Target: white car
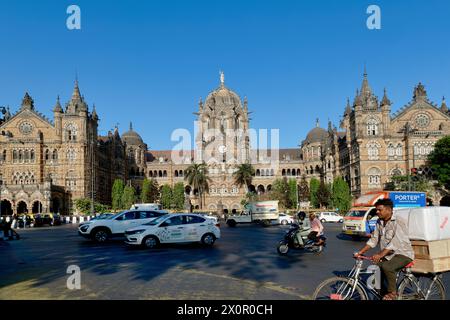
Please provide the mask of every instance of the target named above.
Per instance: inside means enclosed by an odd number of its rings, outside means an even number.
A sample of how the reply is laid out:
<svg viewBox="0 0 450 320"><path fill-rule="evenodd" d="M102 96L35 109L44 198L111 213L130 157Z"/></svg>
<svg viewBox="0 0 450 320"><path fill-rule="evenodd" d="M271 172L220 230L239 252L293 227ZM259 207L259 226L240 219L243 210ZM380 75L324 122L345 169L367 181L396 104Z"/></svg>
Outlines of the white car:
<svg viewBox="0 0 450 320"><path fill-rule="evenodd" d="M107 217L103 219L97 219L82 223L79 225L78 230L79 235L97 242L106 242L110 237L123 236L126 230L149 222L168 213L167 211L159 210L128 210Z"/></svg>
<svg viewBox="0 0 450 320"><path fill-rule="evenodd" d="M341 223L344 221L343 217L338 214L334 212L322 212L317 215L318 219L323 223L326 222L336 222Z"/></svg>
<svg viewBox="0 0 450 320"><path fill-rule="evenodd" d="M125 232L126 240L125 242L130 245L138 245L147 248L156 248L159 244L172 243L200 242L211 247L221 235L219 225L212 220L197 214L170 214L158 218L141 226L129 229Z"/></svg>
<svg viewBox="0 0 450 320"><path fill-rule="evenodd" d="M284 213L279 213L278 223L282 225L285 225L294 223L294 218L291 216Z"/></svg>

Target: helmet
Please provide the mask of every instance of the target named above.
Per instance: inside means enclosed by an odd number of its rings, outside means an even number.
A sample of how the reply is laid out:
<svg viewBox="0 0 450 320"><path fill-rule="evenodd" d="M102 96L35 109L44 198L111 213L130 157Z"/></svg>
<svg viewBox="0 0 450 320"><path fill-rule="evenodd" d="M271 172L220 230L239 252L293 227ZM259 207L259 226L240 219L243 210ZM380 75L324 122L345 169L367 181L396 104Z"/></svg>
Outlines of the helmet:
<svg viewBox="0 0 450 320"><path fill-rule="evenodd" d="M306 218L306 213L303 211L299 211L297 215L298 217L298 219L303 220Z"/></svg>

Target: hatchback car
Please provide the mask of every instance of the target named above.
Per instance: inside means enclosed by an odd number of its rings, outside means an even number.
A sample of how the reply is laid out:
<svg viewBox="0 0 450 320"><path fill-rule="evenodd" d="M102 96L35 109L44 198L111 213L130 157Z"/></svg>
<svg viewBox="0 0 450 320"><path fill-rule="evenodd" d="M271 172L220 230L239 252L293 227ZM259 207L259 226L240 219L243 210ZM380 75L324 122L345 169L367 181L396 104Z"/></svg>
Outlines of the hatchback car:
<svg viewBox="0 0 450 320"><path fill-rule="evenodd" d="M200 242L205 245L212 246L221 235L220 231L219 224L210 219L197 214L170 214L158 218L141 226L129 229L125 232L126 240L125 242L130 245L138 245L147 248L156 248L159 244L172 243L177 243Z"/></svg>
<svg viewBox="0 0 450 320"><path fill-rule="evenodd" d="M294 221L293 217L284 213L280 213L279 215L278 222L279 224L284 225L290 224L294 223Z"/></svg>
<svg viewBox="0 0 450 320"><path fill-rule="evenodd" d="M344 221L343 217L338 214L334 212L322 212L318 214L318 218L322 223L325 222L336 222L341 223Z"/></svg>

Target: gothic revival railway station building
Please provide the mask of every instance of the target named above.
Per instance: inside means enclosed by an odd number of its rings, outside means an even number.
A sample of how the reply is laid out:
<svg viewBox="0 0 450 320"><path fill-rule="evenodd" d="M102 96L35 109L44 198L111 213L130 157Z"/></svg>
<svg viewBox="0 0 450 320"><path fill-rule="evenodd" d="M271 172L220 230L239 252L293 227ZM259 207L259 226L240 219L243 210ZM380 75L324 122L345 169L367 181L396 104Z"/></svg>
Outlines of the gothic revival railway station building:
<svg viewBox="0 0 450 320"><path fill-rule="evenodd" d="M357 91L352 104L348 100L338 129L330 122L325 130L317 123L297 148L273 150L256 150L252 148L248 102L226 86L223 74L218 88L210 92L205 101L201 100L196 113L198 128L195 140L195 150L179 151L148 150L144 141L131 125L129 131L120 135L117 128L105 136L99 136L97 128L99 119L95 106L90 109L76 82L71 99L62 107L59 97L53 110L53 122L38 112L30 95L26 94L19 109L13 116L7 108L0 123L0 190L1 214L29 212L72 212L74 199L94 196L97 201L107 204L111 203L111 190L114 179L120 178L133 185L139 191L144 177L157 179L159 185L183 182L187 196L195 207L199 205L198 193L184 181L186 168L194 161L207 163L211 182L203 208L212 211L222 208L229 211L239 210L246 190L234 183L233 174L237 164L251 162L257 171L249 190L261 193L269 191L275 179L284 177L296 179L299 183L304 175L308 181L313 177L329 182L341 175L348 183L354 196L373 190L382 189L392 176L407 174L411 169L426 166L426 158L437 140L450 133L450 113L443 98L440 107L429 100L424 86L420 82L413 90L412 100L393 115L391 105L386 89L380 102L372 90L365 72L361 87ZM259 113L255 105L255 117ZM279 128L282 139L283 128Z"/></svg>

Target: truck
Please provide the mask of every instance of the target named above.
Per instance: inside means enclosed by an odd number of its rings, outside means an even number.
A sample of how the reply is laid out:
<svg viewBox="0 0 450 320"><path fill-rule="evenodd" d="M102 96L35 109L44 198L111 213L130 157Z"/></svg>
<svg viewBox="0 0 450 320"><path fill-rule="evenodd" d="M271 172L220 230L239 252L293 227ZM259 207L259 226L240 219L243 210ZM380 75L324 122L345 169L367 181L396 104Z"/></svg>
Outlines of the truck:
<svg viewBox="0 0 450 320"><path fill-rule="evenodd" d="M243 211L239 214L232 215L227 217L226 222L229 227L234 227L238 224L249 223L258 223L264 226L268 226L278 221L279 216L278 205L278 200L274 201L261 201L251 202L245 205Z"/></svg>
<svg viewBox="0 0 450 320"><path fill-rule="evenodd" d="M426 193L422 192L396 191L372 191L360 196L354 203L350 210L344 217L344 222L342 228L342 233L352 236L353 238L370 237L372 232L373 232L378 219L376 212L375 203L381 199L390 198L394 204L394 209L399 208L426 207Z"/></svg>

